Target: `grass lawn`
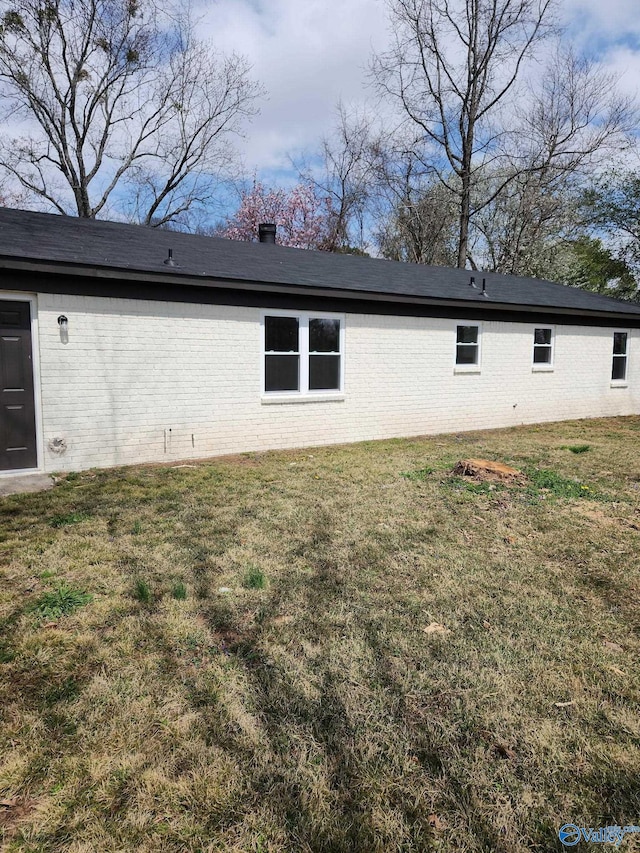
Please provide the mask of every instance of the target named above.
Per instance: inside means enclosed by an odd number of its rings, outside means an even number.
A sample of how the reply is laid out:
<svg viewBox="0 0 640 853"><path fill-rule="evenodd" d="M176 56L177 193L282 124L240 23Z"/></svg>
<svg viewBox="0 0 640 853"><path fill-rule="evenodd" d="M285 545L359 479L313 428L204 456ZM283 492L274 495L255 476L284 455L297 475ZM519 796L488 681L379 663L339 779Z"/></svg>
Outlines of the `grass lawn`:
<svg viewBox="0 0 640 853"><path fill-rule="evenodd" d="M0 846L7 851L243 851L561 851L557 829L566 822L589 826L640 824L640 416L449 436L242 456L168 467L144 466L66 476L52 491L0 499ZM493 485L450 475L456 461L480 456L514 465L528 475L511 486ZM628 835L622 849L640 850L640 836Z"/></svg>

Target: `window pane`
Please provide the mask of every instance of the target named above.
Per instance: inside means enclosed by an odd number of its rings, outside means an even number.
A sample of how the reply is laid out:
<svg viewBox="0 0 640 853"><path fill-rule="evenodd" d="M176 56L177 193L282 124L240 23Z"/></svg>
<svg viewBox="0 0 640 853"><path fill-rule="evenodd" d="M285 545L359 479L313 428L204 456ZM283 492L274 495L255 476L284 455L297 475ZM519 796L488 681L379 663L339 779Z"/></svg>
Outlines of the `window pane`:
<svg viewBox="0 0 640 853"><path fill-rule="evenodd" d="M311 352L339 352L339 339L340 321L336 319L324 319L317 318L309 320L309 348Z"/></svg>
<svg viewBox="0 0 640 853"><path fill-rule="evenodd" d="M456 364L477 364L478 347L475 345L470 345L458 344L457 349L457 353Z"/></svg>
<svg viewBox="0 0 640 853"><path fill-rule="evenodd" d="M626 365L627 361L626 356L614 356L613 360L612 373L612 380L624 380L626 377Z"/></svg>
<svg viewBox="0 0 640 853"><path fill-rule="evenodd" d="M625 355L627 351L627 333L621 332L614 333L613 352L616 355Z"/></svg>
<svg viewBox="0 0 640 853"><path fill-rule="evenodd" d="M339 390L340 384L340 356L327 355L319 356L310 355L309 360L309 390Z"/></svg>
<svg viewBox="0 0 640 853"><path fill-rule="evenodd" d="M267 316L265 319L265 350L276 352L298 352L298 319L294 317L275 317Z"/></svg>
<svg viewBox="0 0 640 853"><path fill-rule="evenodd" d="M551 344L551 340L552 330L544 328L536 328L534 334L534 340L535 344Z"/></svg>
<svg viewBox="0 0 640 853"><path fill-rule="evenodd" d="M457 343L468 344L475 344L478 340L478 326L457 326Z"/></svg>
<svg viewBox="0 0 640 853"><path fill-rule="evenodd" d="M551 347L545 346L535 346L534 349L534 363L538 364L543 363L551 363Z"/></svg>
<svg viewBox="0 0 640 853"><path fill-rule="evenodd" d="M295 391L299 390L299 355L289 355L279 356L265 355L265 391Z"/></svg>

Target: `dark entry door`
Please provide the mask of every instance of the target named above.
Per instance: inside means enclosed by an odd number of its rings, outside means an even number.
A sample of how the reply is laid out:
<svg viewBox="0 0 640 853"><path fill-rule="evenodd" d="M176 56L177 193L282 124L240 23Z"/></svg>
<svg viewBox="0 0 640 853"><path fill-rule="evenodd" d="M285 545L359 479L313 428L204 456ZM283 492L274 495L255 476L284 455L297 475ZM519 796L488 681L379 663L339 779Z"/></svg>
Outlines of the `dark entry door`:
<svg viewBox="0 0 640 853"><path fill-rule="evenodd" d="M26 302L0 300L0 470L37 468L35 416L30 314L30 304Z"/></svg>

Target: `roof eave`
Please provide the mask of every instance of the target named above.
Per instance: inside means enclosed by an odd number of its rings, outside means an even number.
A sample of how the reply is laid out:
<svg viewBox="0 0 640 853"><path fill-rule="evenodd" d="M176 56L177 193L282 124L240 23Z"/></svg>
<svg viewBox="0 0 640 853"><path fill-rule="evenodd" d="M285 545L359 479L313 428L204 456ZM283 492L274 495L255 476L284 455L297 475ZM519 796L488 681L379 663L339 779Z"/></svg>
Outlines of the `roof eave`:
<svg viewBox="0 0 640 853"><path fill-rule="evenodd" d="M154 271L129 268L80 264L0 255L0 270L11 270L30 273L39 273L109 280L176 285L247 292L256 291L280 294L325 297L347 301L351 300L447 307L469 310L470 306L477 305L479 312L489 311L534 314L580 316L625 322L640 322L640 312L618 312L609 310L551 306L493 301L478 294L474 299L451 299L429 296L405 295L388 292L333 288L317 285L300 285L225 277L206 274L197 275L160 270Z"/></svg>

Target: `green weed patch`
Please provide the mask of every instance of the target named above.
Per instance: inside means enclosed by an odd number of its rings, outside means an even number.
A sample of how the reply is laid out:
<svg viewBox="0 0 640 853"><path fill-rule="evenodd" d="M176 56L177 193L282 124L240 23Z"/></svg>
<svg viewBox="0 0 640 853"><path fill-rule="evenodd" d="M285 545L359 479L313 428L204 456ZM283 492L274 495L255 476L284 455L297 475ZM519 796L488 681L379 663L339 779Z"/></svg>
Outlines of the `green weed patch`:
<svg viewBox="0 0 640 853"><path fill-rule="evenodd" d="M81 589L74 587L63 581L56 588L41 595L32 608L42 619L55 620L69 615L79 608L91 602L94 597Z"/></svg>
<svg viewBox="0 0 640 853"><path fill-rule="evenodd" d="M51 518L50 523L51 527L58 528L79 523L89 519L90 515L84 512L75 511L73 512L56 515Z"/></svg>
<svg viewBox="0 0 640 853"><path fill-rule="evenodd" d="M153 596L150 584L144 579L139 578L135 580L133 588L133 597L139 602L143 604L150 604Z"/></svg>
<svg viewBox="0 0 640 853"><path fill-rule="evenodd" d="M433 473L435 469L431 467L427 466L413 471L404 472L400 475L404 478L408 480L417 482L426 480L429 475Z"/></svg>
<svg viewBox="0 0 640 853"><path fill-rule="evenodd" d="M253 589L260 590L265 588L266 584L266 578L264 573L258 566L250 566L243 577L243 586L247 589Z"/></svg>
<svg viewBox="0 0 640 853"><path fill-rule="evenodd" d="M181 581L173 584L171 592L172 597L177 600L186 600L187 596L187 589L185 584Z"/></svg>
<svg viewBox="0 0 640 853"><path fill-rule="evenodd" d="M584 499L599 500L603 497L590 486L578 480L565 477L550 469L530 468L526 472L530 484L526 487L527 494L538 496L542 494L556 498L571 499Z"/></svg>

